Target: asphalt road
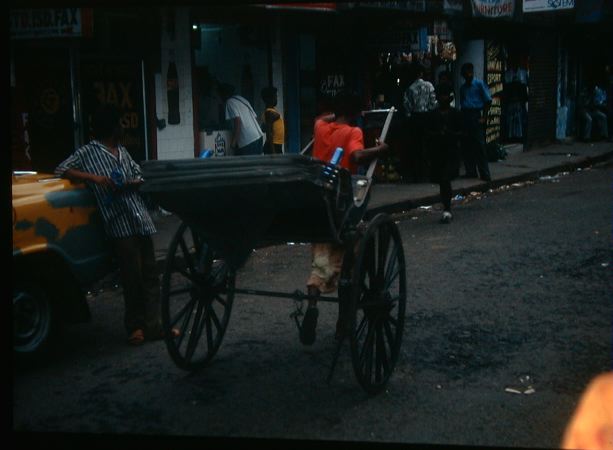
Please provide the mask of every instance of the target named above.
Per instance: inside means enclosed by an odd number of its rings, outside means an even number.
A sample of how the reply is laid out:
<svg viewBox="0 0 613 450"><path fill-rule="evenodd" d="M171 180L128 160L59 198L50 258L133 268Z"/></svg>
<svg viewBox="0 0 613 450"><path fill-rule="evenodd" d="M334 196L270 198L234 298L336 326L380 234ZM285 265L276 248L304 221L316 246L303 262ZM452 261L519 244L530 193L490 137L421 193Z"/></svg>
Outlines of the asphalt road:
<svg viewBox="0 0 613 450"><path fill-rule="evenodd" d="M13 369L13 430L21 431L79 432L85 438L101 433L122 437L123 433L160 436L215 436L472 445L481 446L558 448L563 430L587 382L598 373L611 369L613 307L611 303L611 165L605 165L529 185L513 186L454 204L455 221L449 225L438 224L440 211L421 209L398 217L406 254L409 289L405 333L399 362L385 393L369 398L355 382L347 348L343 353L331 384L324 383L334 348L335 305L321 304L317 341L311 348L300 345L295 325L289 316L294 307L293 301L238 295L224 342L212 365L202 372L191 374L174 367L163 342L148 343L138 349L127 346L122 325L123 308L120 289L107 290L89 298L94 321L69 329L63 346L50 364L34 369ZM309 246L297 244L258 250L237 277L237 286L291 291L303 287L309 262Z"/></svg>

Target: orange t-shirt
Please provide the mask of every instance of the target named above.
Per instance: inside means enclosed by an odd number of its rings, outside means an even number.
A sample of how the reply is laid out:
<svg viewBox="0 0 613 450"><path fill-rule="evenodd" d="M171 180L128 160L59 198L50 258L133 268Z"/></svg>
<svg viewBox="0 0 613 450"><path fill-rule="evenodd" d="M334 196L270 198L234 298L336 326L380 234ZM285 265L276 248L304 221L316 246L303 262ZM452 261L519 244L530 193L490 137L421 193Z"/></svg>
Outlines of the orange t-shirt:
<svg viewBox="0 0 613 450"><path fill-rule="evenodd" d="M364 148L364 143L362 130L358 127L354 127L346 124L341 124L334 122L328 122L320 119L315 121L314 135L313 157L328 162L330 161L337 147L341 147L344 151L340 162L340 166L349 170L351 174L356 174L359 166L351 161L350 156L353 152Z"/></svg>

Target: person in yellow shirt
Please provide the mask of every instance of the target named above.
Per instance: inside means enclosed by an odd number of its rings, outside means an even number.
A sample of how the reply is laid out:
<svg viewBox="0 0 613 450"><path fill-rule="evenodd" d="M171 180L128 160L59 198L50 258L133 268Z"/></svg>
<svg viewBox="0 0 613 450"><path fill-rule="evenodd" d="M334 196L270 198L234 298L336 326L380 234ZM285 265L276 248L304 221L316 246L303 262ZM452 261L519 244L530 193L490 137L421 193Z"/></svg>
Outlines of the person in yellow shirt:
<svg viewBox="0 0 613 450"><path fill-rule="evenodd" d="M261 94L263 100L266 106L263 116L263 130L266 134L266 141L263 149L265 154L282 154L285 135L285 130L284 121L280 114L275 108L278 100L277 95L277 89L271 86L262 89Z"/></svg>

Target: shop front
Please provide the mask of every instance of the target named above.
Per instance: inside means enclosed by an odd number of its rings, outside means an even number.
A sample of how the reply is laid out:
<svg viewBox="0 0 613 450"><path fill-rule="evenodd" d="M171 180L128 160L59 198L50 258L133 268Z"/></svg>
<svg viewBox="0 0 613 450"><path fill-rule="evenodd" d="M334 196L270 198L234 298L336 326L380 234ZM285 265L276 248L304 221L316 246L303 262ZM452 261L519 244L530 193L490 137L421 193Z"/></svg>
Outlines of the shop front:
<svg viewBox="0 0 613 450"><path fill-rule="evenodd" d="M144 26L143 22L150 23L152 15L144 17L135 12L73 8L55 9L36 9L17 9L11 11L11 134L13 170L32 170L50 172L64 159L77 148L90 140L90 122L92 114L100 104L113 104L119 109L124 130L123 143L137 162L151 157L147 127L148 112L145 91L145 59L151 28ZM134 37L129 46L123 41L130 36ZM139 16L140 26L135 28L134 19Z"/></svg>
<svg viewBox="0 0 613 450"><path fill-rule="evenodd" d="M217 89L220 84L228 84L234 87L235 93L247 100L257 114L259 123L263 123L263 114L266 107L261 94L263 88L273 86L277 88L278 96L277 110L284 115L283 78L280 63L280 47L277 22L274 14L265 14L265 11L254 9L250 15L246 9L242 13L230 16L221 12L201 11L195 8L192 12L192 54L193 72L192 87L194 106L194 121L196 140L195 156L203 151L211 149L216 156L231 155L233 150L230 148L231 122L225 119L225 108Z"/></svg>

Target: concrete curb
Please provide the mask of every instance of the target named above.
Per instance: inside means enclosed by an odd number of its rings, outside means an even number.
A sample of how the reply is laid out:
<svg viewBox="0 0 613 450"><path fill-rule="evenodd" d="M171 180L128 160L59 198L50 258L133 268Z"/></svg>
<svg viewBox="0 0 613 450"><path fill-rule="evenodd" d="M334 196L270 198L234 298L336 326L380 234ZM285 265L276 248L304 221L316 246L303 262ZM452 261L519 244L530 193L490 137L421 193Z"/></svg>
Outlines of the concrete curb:
<svg viewBox="0 0 613 450"><path fill-rule="evenodd" d="M497 179L490 182L480 182L470 186L461 188L453 189L452 194L454 196L459 194L465 196L471 192L486 192L490 189L495 189L501 186L521 182L538 180L540 177L554 175L561 172L570 172L602 162L606 161L613 156L613 151L604 154L592 157L583 157L573 162L569 162L545 168L527 172L514 176ZM436 194L380 206L368 210L365 215L366 218L371 218L380 213L395 213L415 209L421 206L431 205L440 202L440 195Z"/></svg>

